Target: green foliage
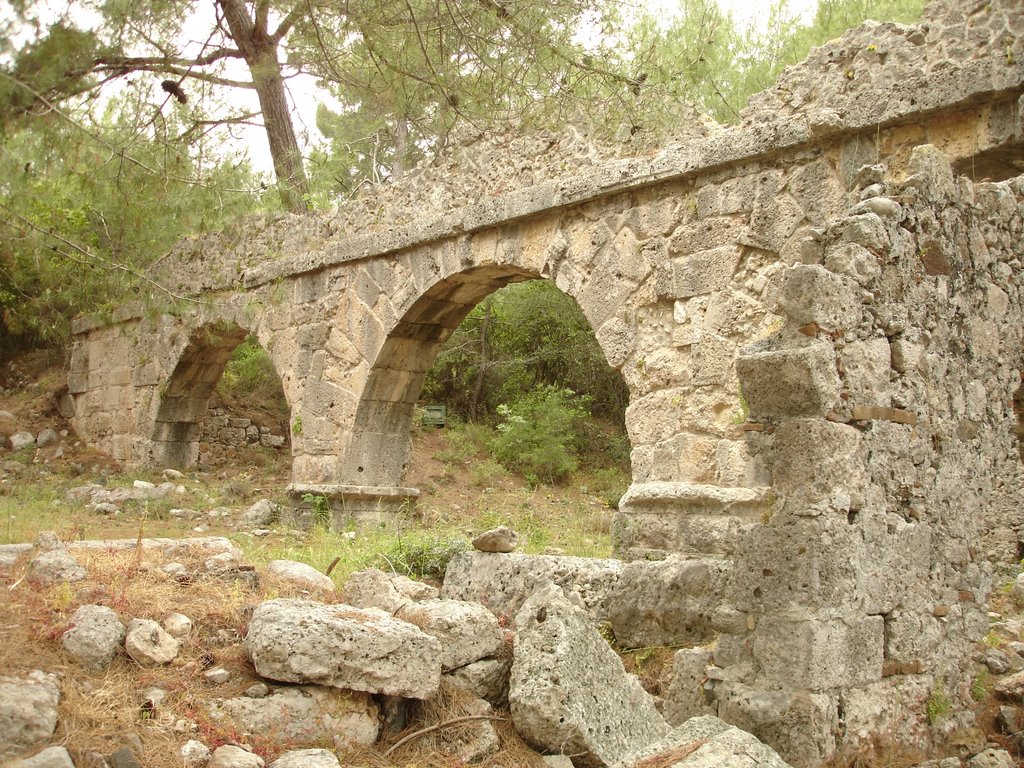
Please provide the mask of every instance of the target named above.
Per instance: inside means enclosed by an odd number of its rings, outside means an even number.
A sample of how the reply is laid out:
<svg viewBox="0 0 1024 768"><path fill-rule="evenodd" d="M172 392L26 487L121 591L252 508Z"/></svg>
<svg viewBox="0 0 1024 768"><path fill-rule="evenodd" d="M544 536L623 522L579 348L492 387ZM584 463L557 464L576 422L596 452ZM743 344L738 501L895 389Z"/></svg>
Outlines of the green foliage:
<svg viewBox="0 0 1024 768"><path fill-rule="evenodd" d="M492 445L494 457L505 467L522 473L531 484L542 482L553 484L563 480L578 467L578 452L581 436L581 425L588 416L588 399L575 394L570 390L550 385L540 385L507 406L499 406L498 411L502 419L497 428L499 432Z"/></svg>
<svg viewBox="0 0 1024 768"><path fill-rule="evenodd" d="M971 684L970 692L973 699L978 702L983 701L988 695L992 683L988 669L982 669L977 676L974 677Z"/></svg>
<svg viewBox="0 0 1024 768"><path fill-rule="evenodd" d="M309 506L313 513L313 517L317 526L322 527L327 527L331 519L331 512L328 498L323 494L318 494L307 492L301 496L302 501Z"/></svg>
<svg viewBox="0 0 1024 768"><path fill-rule="evenodd" d="M424 531L404 532L386 549L380 552L377 566L413 578L442 580L449 561L457 554L468 549L469 543L461 537Z"/></svg>
<svg viewBox="0 0 1024 768"><path fill-rule="evenodd" d="M235 348L217 387L219 394L262 403L273 402L283 402L283 392L279 377L270 356L259 344L255 337L250 336Z"/></svg>
<svg viewBox="0 0 1024 768"><path fill-rule="evenodd" d="M944 684L941 679L937 679L933 687L926 704L926 712L928 723L933 726L937 724L950 710L952 704L945 690Z"/></svg>

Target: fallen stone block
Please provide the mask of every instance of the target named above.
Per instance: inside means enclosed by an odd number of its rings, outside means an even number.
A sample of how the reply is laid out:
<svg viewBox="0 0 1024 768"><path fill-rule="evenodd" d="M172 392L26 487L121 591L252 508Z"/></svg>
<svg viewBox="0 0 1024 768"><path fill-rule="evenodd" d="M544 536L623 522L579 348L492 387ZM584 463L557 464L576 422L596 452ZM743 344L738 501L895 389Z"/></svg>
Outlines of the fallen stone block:
<svg viewBox="0 0 1024 768"><path fill-rule="evenodd" d="M515 651L510 683L509 702L515 728L526 741L539 750L572 755L576 765L582 767L610 765L666 735L670 728L655 707L652 697L644 691L637 678L626 672L619 657L595 629L586 611L568 598L560 587L550 584L537 592L524 603L516 617Z"/></svg>
<svg viewBox="0 0 1024 768"><path fill-rule="evenodd" d="M432 599L404 605L395 616L414 625L441 642L441 659L442 671L447 672L498 653L504 643L504 635L495 616L482 605L458 600Z"/></svg>
<svg viewBox="0 0 1024 768"><path fill-rule="evenodd" d="M432 586L395 574L389 574L375 568L371 568L351 574L343 590L346 603L359 608L378 608L393 614L408 603L438 597L438 590Z"/></svg>
<svg viewBox="0 0 1024 768"><path fill-rule="evenodd" d="M340 747L352 742L364 745L375 743L379 732L378 707L368 693L315 686L283 687L263 698L242 697L213 701L208 705L212 720L227 720L242 736L257 736L300 746L321 744L333 740Z"/></svg>
<svg viewBox="0 0 1024 768"><path fill-rule="evenodd" d="M791 768L771 748L763 744L754 736L710 715L690 719L660 740L648 746L616 764L613 768L639 768L656 764L659 768Z"/></svg>
<svg viewBox="0 0 1024 768"><path fill-rule="evenodd" d="M439 689L441 669L441 643L412 625L377 609L361 609L342 604L329 605L303 600L276 599L262 603L253 613L244 642L258 673L263 677L284 682L310 683L417 699L429 698Z"/></svg>
<svg viewBox="0 0 1024 768"><path fill-rule="evenodd" d="M542 555L485 553L476 551L467 551L454 556L449 563L441 593L441 597L481 603L497 615L511 617L516 614L526 599L541 587L550 582L577 593L596 622L607 616L610 596L626 564L618 560Z"/></svg>
<svg viewBox="0 0 1024 768"><path fill-rule="evenodd" d="M444 678L453 686L470 692L498 707L507 702L508 686L511 663L511 658L482 659L445 673Z"/></svg>
<svg viewBox="0 0 1024 768"><path fill-rule="evenodd" d="M335 587L333 580L329 577L307 564L289 560L273 560L267 564L265 571L267 574L292 584L301 588L328 591L334 591Z"/></svg>

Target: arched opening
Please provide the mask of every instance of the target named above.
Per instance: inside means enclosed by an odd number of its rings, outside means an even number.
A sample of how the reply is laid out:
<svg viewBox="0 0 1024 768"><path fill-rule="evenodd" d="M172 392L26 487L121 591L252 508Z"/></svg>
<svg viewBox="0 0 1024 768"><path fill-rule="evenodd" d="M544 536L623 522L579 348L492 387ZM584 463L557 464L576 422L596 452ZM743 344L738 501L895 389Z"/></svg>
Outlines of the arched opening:
<svg viewBox="0 0 1024 768"><path fill-rule="evenodd" d="M153 462L168 467L214 466L237 457L237 451L251 445L284 450L288 447L287 430L277 422L287 423L287 403L278 377L269 358L248 331L236 325L219 324L201 328L193 332L168 382L161 389L152 441ZM245 397L245 391L266 406L252 403L245 412L236 412L236 407ZM245 379L240 386L223 386L226 370L233 369L228 379ZM223 392L217 394L219 383Z"/></svg>
<svg viewBox="0 0 1024 768"><path fill-rule="evenodd" d="M358 407L355 426L342 468L351 492L383 495L385 488L416 486L427 495L419 509L427 517L429 507L455 508L458 494L473 497L487 487L492 518L506 500L497 501L496 494L517 492L538 489L537 497L558 498L577 491L583 476L581 506L603 517L605 548L590 550L589 554L608 553L612 508L630 483L629 442L623 421L629 394L621 373L609 366L592 326L574 300L541 276L510 267L493 265L466 271L436 284L410 308L383 345ZM460 423L446 430L413 430L417 405L445 405L449 417ZM594 473L595 458L610 445L616 449L615 470ZM465 453L457 467L445 457L440 473L435 456L448 449ZM525 424L520 434L513 433L517 424ZM594 487L600 481L610 488Z"/></svg>

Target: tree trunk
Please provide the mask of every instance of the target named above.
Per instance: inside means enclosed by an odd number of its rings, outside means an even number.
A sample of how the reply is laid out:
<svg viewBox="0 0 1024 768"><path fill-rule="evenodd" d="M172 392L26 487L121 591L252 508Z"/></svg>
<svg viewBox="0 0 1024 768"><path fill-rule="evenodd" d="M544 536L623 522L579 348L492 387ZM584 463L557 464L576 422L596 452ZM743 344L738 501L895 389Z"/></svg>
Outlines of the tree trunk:
<svg viewBox="0 0 1024 768"><path fill-rule="evenodd" d="M277 49L279 42L254 22L246 8L244 0L217 0L223 11L230 35L247 63L259 99L282 202L289 211L307 211L308 183L287 103L283 77Z"/></svg>
<svg viewBox="0 0 1024 768"><path fill-rule="evenodd" d="M492 301L489 297L484 305L484 314L480 331L480 359L474 389L468 407L469 416L471 421L475 421L477 417L477 411L483 391L488 363L488 352L487 333L491 319Z"/></svg>

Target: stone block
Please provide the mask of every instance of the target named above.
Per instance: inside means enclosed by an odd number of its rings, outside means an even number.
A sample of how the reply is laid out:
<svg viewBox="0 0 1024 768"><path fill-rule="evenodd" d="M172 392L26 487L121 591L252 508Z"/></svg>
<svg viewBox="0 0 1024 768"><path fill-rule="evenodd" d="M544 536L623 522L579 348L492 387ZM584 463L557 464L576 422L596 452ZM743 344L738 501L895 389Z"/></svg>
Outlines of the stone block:
<svg viewBox="0 0 1024 768"><path fill-rule="evenodd" d="M878 257L873 252L858 244L847 242L837 242L830 245L825 249L824 260L824 266L829 270L837 274L851 278L861 285L866 285L876 278L881 274L881 268Z"/></svg>
<svg viewBox="0 0 1024 768"><path fill-rule="evenodd" d="M709 692L705 687L708 681L706 674L707 667L712 664L714 649L711 645L691 648L683 648L677 651L674 657L671 681L664 697L663 715L668 723L673 726L680 725L690 718L713 713L717 709Z"/></svg>
<svg viewBox="0 0 1024 768"><path fill-rule="evenodd" d="M287 682L308 683L411 698L428 698L437 692L440 682L440 643L414 626L375 609L359 609L344 605L327 605L310 601L277 599L264 602L254 610L244 643L257 671L262 677Z"/></svg>
<svg viewBox="0 0 1024 768"><path fill-rule="evenodd" d="M478 603L447 599L428 599L406 604L397 611L396 617L417 626L425 633L438 639L441 644L441 666L444 673L497 654L503 646L504 635L494 614Z"/></svg>
<svg viewBox="0 0 1024 768"><path fill-rule="evenodd" d="M761 617L754 632L753 651L764 679L773 685L788 686L799 680L800 685L811 690L821 690L872 683L882 678L884 624L882 616L851 616L845 619L819 619L809 616L766 615Z"/></svg>
<svg viewBox="0 0 1024 768"><path fill-rule="evenodd" d="M752 735L712 715L703 715L691 719L670 732L667 736L631 755L626 759L616 764L613 768L643 768L654 765L675 768L781 768L791 768L776 752Z"/></svg>
<svg viewBox="0 0 1024 768"><path fill-rule="evenodd" d="M710 293L723 289L730 283L739 263L742 249L736 245L725 245L705 250L697 251L686 256L674 258L671 262L672 272L672 298L684 298Z"/></svg>
<svg viewBox="0 0 1024 768"><path fill-rule="evenodd" d="M863 490L868 481L866 470L866 453L860 431L848 425L819 419L798 418L785 420L777 428L775 440L776 459L773 471L774 487L784 498L784 508L793 514L810 516L834 511L845 515L852 509L858 509L862 503Z"/></svg>
<svg viewBox="0 0 1024 768"><path fill-rule="evenodd" d="M835 362L835 353L832 345L825 341L797 336L786 339L782 337L769 339L740 349L736 362L736 368L742 391L750 410L751 417L781 418L799 416L822 416L839 404L839 382Z"/></svg>
<svg viewBox="0 0 1024 768"><path fill-rule="evenodd" d="M843 383L850 396L849 403L855 405L867 405L887 407L891 404L890 380L891 364L891 350L887 338L875 338L862 341L857 341L846 344L839 352L843 373Z"/></svg>
<svg viewBox="0 0 1024 768"><path fill-rule="evenodd" d="M532 595L522 606L516 617L515 655L511 674L509 698L512 718L517 731L528 743L540 750L573 755L577 766L599 766L612 764L667 734L669 728L636 678L626 673L618 656L595 628L586 612L568 599L560 587L550 584Z"/></svg>
<svg viewBox="0 0 1024 768"><path fill-rule="evenodd" d="M662 561L638 561L627 564L616 585L609 603L609 618L618 645L626 648L659 645L670 646L706 642L716 634L711 626L710 617L722 599L731 567L730 561L711 558L694 559L675 556Z"/></svg>
<svg viewBox="0 0 1024 768"><path fill-rule="evenodd" d="M797 327L812 323L828 331L845 330L859 325L861 314L861 303L847 279L817 264L795 264L780 274L781 287L777 294L777 301L780 309Z"/></svg>

